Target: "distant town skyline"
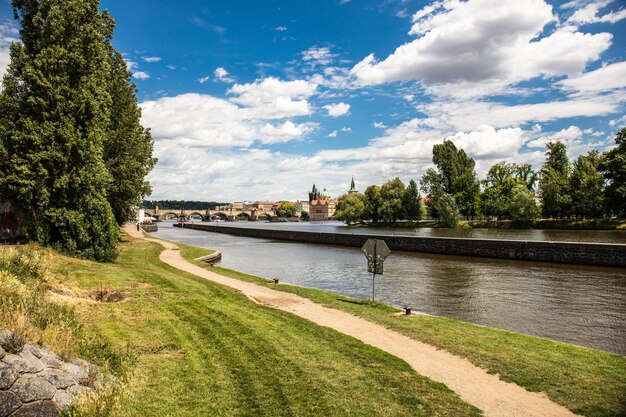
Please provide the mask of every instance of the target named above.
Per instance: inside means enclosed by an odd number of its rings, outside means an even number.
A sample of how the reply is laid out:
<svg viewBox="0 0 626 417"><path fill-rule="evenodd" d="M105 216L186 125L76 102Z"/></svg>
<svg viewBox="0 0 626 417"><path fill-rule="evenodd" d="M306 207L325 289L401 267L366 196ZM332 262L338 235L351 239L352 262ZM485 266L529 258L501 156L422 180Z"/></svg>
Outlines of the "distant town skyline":
<svg viewBox="0 0 626 417"><path fill-rule="evenodd" d="M493 164L502 160L539 166L543 161L546 141L563 140L571 157L612 146L614 134L626 124L626 8L621 0L544 1L536 0L405 1L351 0L232 2L190 0L183 2L102 0L101 4L117 21L113 45L122 52L137 84L143 125L152 129L158 163L148 178L153 186L152 200L167 199L222 201L304 199L313 182L336 197L347 191L353 175L359 190L395 177L418 180L431 163L432 145L450 138L476 160L479 177ZM9 62L8 45L19 37L8 0L0 0L0 72L4 73Z"/></svg>

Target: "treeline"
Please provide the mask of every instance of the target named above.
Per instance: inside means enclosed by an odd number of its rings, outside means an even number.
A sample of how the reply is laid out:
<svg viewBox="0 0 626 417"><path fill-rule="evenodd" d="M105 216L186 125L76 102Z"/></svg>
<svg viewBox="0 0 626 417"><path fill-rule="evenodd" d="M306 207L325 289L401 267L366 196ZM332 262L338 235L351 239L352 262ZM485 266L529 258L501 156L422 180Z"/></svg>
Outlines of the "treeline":
<svg viewBox="0 0 626 417"><path fill-rule="evenodd" d="M160 209L164 208L176 210L186 210L203 211L209 208L213 210L218 206L224 205L228 203L215 202L176 200L143 200L142 206L145 208L154 209L157 205Z"/></svg>
<svg viewBox="0 0 626 417"><path fill-rule="evenodd" d="M135 95L136 89L122 55L112 47L112 40L115 23L106 10L100 13L98 0L51 0L47 1L12 1L13 12L20 25L20 42L14 42L10 48L11 61L3 80L0 96L0 200L8 200L15 210L28 237L44 245L50 245L76 256L107 262L115 257L120 225L134 216L133 208L152 190L144 178L157 161L152 157L153 145L150 132L140 125L140 112Z"/></svg>
<svg viewBox="0 0 626 417"><path fill-rule="evenodd" d="M448 139L433 147L433 161L435 168L429 168L420 180L420 190L427 196L426 204L422 205L415 181L411 180L406 188L399 178L388 181L381 187L374 185L367 188L364 194L357 193L345 194L339 198L335 217L347 223L354 223L364 220L394 222L398 220L421 220L425 213L438 220L443 227L454 227L462 214L467 219L482 217L511 219L519 223L528 223L540 217L561 219L566 218L583 218L622 217L626 216L626 127L615 136L616 147L603 153L594 150L580 156L571 164L568 159L566 146L561 141L547 143L546 160L539 171L534 171L530 164L520 165L503 161L492 166L483 180L479 180L475 171L475 161Z"/></svg>

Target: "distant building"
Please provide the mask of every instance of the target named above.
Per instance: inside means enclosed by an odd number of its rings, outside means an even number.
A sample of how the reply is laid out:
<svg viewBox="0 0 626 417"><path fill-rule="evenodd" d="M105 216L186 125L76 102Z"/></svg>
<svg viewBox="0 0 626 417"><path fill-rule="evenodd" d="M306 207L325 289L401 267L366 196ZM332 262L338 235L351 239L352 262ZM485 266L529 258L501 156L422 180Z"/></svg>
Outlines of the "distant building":
<svg viewBox="0 0 626 417"><path fill-rule="evenodd" d="M325 187L321 194L314 184L310 193L309 191L309 217L311 221L323 221L328 220L334 216L336 205L336 201L332 199Z"/></svg>
<svg viewBox="0 0 626 417"><path fill-rule="evenodd" d="M254 203L254 207L257 211L262 212L271 212L276 202L268 202L266 201L262 202L258 201Z"/></svg>
<svg viewBox="0 0 626 417"><path fill-rule="evenodd" d="M310 206L308 201L304 200L299 200L294 203L294 205L296 209L296 217L300 217L302 212L306 212L309 213L310 211Z"/></svg>

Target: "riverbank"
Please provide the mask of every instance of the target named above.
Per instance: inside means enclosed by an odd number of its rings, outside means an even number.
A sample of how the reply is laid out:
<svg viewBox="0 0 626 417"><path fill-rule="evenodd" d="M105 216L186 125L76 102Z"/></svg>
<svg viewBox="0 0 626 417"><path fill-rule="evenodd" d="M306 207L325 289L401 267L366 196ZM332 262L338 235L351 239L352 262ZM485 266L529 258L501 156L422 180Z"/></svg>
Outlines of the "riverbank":
<svg viewBox="0 0 626 417"><path fill-rule="evenodd" d="M626 244L535 241L495 239L458 238L413 236L394 234L378 234L374 238L383 239L392 251L401 251L514 260L616 267L626 268ZM360 248L369 239L373 238L373 234L340 233L247 227L234 227L203 224L175 223L175 227L240 236L308 243L354 247Z"/></svg>
<svg viewBox="0 0 626 417"><path fill-rule="evenodd" d="M571 220L539 219L529 223L517 223L510 220L460 220L456 228L461 229L467 228L484 229L512 229L525 230L529 229L546 230L626 230L626 219L591 219ZM363 223L357 224L350 226L356 229L361 227L384 228L410 229L421 228L443 228L434 220L425 220L421 221L410 221L391 223L393 222Z"/></svg>
<svg viewBox="0 0 626 417"><path fill-rule="evenodd" d="M73 311L83 332L81 337L95 342L89 348L112 360L121 356L133 358L128 367L128 378L118 396L101 398L88 412L76 412L73 416L196 416L200 415L223 416L396 416L400 415L479 416L479 411L446 387L419 375L401 360L347 336L287 313L259 305L236 291L177 270L159 261L162 246L124 236L117 259L111 263L97 263L66 257L52 251L33 247L28 249L43 253L47 266L46 284L53 302ZM119 294L107 301L97 301L93 294Z"/></svg>
<svg viewBox="0 0 626 417"><path fill-rule="evenodd" d="M379 303L375 304L322 291L285 284L275 285L272 280L217 267L211 267L193 260L205 253L205 249L178 244L181 248L181 255L187 260L216 273L308 298L316 302L366 319L397 331L407 336L467 358L473 363L506 381L515 383L531 391L543 392L554 401L581 415L590 416L621 416L625 413L626 371L626 357L591 349L566 344L439 317L418 314L409 316L399 315L400 310Z"/></svg>

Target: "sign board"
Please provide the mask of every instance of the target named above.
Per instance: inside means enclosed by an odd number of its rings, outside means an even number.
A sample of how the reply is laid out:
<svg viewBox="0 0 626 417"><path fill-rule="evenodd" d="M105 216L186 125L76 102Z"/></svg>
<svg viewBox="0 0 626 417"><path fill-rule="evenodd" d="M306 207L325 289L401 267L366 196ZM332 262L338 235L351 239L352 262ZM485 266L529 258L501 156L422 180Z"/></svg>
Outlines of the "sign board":
<svg viewBox="0 0 626 417"><path fill-rule="evenodd" d="M367 271L373 273L383 275L383 262L388 257L391 252L384 240L374 239L368 239L362 248L362 250L366 257L368 262Z"/></svg>

